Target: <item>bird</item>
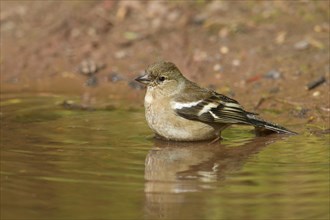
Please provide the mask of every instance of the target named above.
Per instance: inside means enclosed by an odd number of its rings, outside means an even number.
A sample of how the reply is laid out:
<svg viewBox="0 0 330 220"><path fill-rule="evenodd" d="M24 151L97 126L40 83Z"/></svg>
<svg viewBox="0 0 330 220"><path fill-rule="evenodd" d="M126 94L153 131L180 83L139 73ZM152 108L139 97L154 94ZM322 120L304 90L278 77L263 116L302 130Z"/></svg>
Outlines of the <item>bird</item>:
<svg viewBox="0 0 330 220"><path fill-rule="evenodd" d="M221 131L232 125L237 124L254 126L257 134L279 133L286 134L298 134L279 125L262 119L255 113L247 111L243 108L239 102L215 91L207 88L203 88L185 77L174 63L166 61L159 61L152 64L147 67L144 74L134 79L147 87L144 99L145 115L147 123L157 138L172 141L192 141L221 140Z"/></svg>

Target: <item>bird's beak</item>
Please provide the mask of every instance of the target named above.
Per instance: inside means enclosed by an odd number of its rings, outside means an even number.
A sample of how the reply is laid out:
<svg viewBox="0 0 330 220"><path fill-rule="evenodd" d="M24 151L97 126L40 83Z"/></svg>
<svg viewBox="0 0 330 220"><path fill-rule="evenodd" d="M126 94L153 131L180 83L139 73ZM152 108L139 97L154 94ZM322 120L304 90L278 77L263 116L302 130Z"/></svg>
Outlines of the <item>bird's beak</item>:
<svg viewBox="0 0 330 220"><path fill-rule="evenodd" d="M148 85L151 81L151 77L150 79L149 74L145 73L147 74L140 76L135 79L137 81L143 84Z"/></svg>

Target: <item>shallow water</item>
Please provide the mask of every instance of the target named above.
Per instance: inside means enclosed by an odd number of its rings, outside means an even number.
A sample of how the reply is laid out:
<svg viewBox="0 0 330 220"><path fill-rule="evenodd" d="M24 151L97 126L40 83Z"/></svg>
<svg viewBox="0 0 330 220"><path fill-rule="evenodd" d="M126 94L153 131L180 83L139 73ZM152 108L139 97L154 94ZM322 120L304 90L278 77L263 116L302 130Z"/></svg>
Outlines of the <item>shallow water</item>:
<svg viewBox="0 0 330 220"><path fill-rule="evenodd" d="M172 143L153 140L144 119L143 109L139 110L84 111L63 109L57 103L64 98L53 96L20 96L7 94L2 96L1 103L1 219L329 219L329 135L312 135L255 137L249 132L249 128L234 127L223 133L225 139L221 144L193 143Z"/></svg>

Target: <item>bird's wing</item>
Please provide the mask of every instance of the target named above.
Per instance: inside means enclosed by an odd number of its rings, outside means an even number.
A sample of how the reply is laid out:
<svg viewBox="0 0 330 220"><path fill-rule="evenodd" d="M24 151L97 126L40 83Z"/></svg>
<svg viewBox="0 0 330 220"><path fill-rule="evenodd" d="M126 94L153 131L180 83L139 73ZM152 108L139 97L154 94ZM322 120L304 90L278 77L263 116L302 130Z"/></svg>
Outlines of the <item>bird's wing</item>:
<svg viewBox="0 0 330 220"><path fill-rule="evenodd" d="M194 120L212 124L216 123L229 124L247 124L252 125L259 129L263 129L274 132L280 133L293 134L298 134L274 123L269 122L262 119L258 117L256 113L245 111L243 107L235 100L221 94L216 93L216 92L201 88L194 84L191 84L189 88L184 91L183 95L171 102L171 108L175 111L177 115L190 120Z"/></svg>
<svg viewBox="0 0 330 220"><path fill-rule="evenodd" d="M203 98L183 102L182 100L178 99L172 102L171 106L176 113L180 116L187 119L191 120L195 120L207 123L215 123L238 124L250 124L250 120L248 115L257 115L254 113L248 112L244 110L242 106L235 100L221 94L211 91L204 92L198 96Z"/></svg>

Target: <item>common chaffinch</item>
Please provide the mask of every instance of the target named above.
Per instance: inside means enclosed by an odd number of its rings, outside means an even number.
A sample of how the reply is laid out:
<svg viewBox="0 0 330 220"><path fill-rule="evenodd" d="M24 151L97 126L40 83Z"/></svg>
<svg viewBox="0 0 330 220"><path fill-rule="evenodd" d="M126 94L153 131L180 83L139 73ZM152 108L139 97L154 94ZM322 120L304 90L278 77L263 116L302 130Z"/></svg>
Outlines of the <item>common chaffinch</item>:
<svg viewBox="0 0 330 220"><path fill-rule="evenodd" d="M153 64L147 67L145 75L136 78L137 81L146 85L147 89L144 101L146 119L149 126L155 133L159 137L166 140L183 141L196 141L217 139L221 139L220 132L232 124L240 124L251 125L255 127L257 132L263 131L290 134L295 134L295 133L281 126L264 120L258 117L256 113L245 111L243 107L235 100L226 96L205 88L202 88L184 77L178 68L173 63L161 61Z"/></svg>

